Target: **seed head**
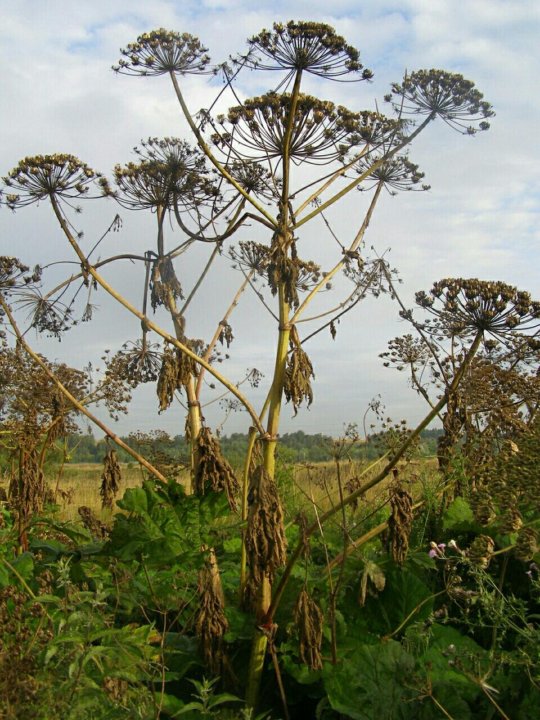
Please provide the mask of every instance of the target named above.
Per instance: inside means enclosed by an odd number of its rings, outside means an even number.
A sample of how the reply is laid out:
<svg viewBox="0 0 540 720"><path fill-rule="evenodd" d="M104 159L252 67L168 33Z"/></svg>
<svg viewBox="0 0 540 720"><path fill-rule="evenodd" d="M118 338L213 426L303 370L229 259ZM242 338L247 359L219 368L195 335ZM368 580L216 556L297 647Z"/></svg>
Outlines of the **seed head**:
<svg viewBox="0 0 540 720"><path fill-rule="evenodd" d="M429 185L421 184L425 174L419 170L418 165L414 164L405 156L396 156L386 161L374 170L366 179L359 188L363 190L369 189L377 185L382 184L391 195L396 195L398 191L424 191L430 189ZM374 165L379 158L371 155L369 159L362 158L358 163L355 168L359 175L363 175L367 171Z"/></svg>
<svg viewBox="0 0 540 720"><path fill-rule="evenodd" d="M219 193L209 176L202 153L184 141L176 138L151 138L141 143L142 147L133 149L140 159L139 163L129 163L125 166L116 165L114 171L115 180L119 190L116 197L120 204L131 209L171 209L177 206L190 208L201 205L205 201L215 199Z"/></svg>
<svg viewBox="0 0 540 720"><path fill-rule="evenodd" d="M284 70L295 71L300 70L328 78L335 78L347 75L355 75L349 80L370 80L374 74L360 63L360 53L353 47L347 44L344 38L338 35L332 27L323 23L291 21L285 24L274 22L273 31L263 30L248 40L251 52L247 59L248 66L266 70Z"/></svg>
<svg viewBox="0 0 540 720"><path fill-rule="evenodd" d="M530 295L500 281L486 281L458 278L456 279L444 279L435 283L428 293L421 291L416 294L416 302L434 316L435 320L426 322L425 330L434 335L469 336L481 331L500 338L505 338L519 330L532 331L540 325L540 303L532 300Z"/></svg>
<svg viewBox="0 0 540 720"><path fill-rule="evenodd" d="M294 108L294 115L288 149L292 160L297 163L323 164L338 159L344 159L349 150L358 146L377 145L395 134L402 125L399 121L388 119L378 113L364 112L354 112L342 106L308 95L300 94ZM230 108L226 116L219 116L218 120L224 130L214 135L213 140L217 145L234 148L235 152L257 161L266 161L270 158L281 157L285 150L286 131L292 109L292 96L288 93L271 92L262 96L249 99L241 105Z"/></svg>
<svg viewBox="0 0 540 720"><path fill-rule="evenodd" d="M16 191L6 194L5 203L12 209L32 204L46 198L61 197L65 199L72 199L88 196L91 185L97 186L99 196L112 195L107 179L73 155L65 154L39 155L23 159L3 180L7 187Z"/></svg>
<svg viewBox="0 0 540 720"><path fill-rule="evenodd" d="M436 116L461 133L470 135L489 128L488 118L495 114L490 104L483 100L483 94L476 89L473 82L465 79L462 75L449 73L442 70L431 69L417 71L405 76L402 84L393 83L391 93L384 98L392 104L397 112L406 114Z"/></svg>
<svg viewBox="0 0 540 720"><path fill-rule="evenodd" d="M210 59L206 49L196 37L186 33L181 34L161 28L150 32L139 35L136 42L128 44L127 48L120 50L122 57L117 66L113 66L113 70L121 74L145 76L157 76L170 73L184 75L214 73L213 69L207 70Z"/></svg>

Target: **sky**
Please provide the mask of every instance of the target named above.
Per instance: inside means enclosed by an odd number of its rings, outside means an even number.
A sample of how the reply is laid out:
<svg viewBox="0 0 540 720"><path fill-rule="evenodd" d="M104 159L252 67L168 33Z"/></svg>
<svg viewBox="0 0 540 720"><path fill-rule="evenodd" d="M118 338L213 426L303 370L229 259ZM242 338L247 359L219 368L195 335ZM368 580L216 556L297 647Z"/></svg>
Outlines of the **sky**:
<svg viewBox="0 0 540 720"><path fill-rule="evenodd" d="M540 199L539 158L540 96L534 91L540 72L540 6L536 0L364 0L247 2L243 0L115 0L72 3L67 0L0 0L1 115L0 175L4 175L26 155L69 152L110 177L115 164L134 160L132 148L148 137L190 137L167 78L128 78L111 72L122 48L142 33L160 27L199 36L216 63L246 49L245 39L278 21L311 20L328 23L360 50L362 62L374 72L373 82L357 84L310 80L309 91L354 110L380 108L391 83L401 79L405 70L439 67L472 79L496 112L488 132L465 138L442 123L433 124L411 148L411 158L425 172L431 191L382 198L365 239L399 271L403 300L411 306L415 292L446 276L503 280L540 297ZM315 369L314 404L294 417L290 406L284 407L282 431L323 432L337 437L348 422L361 424L370 399L380 396L390 417L416 423L427 410L400 373L384 368L379 355L391 338L408 331L390 298L366 301L342 319L335 341L325 332L306 344ZM70 331L60 342L28 333L27 340L45 356L80 367L91 361L98 368L105 347L113 351L138 335L138 323L100 293L93 301L100 307L95 319ZM248 368L256 367L265 374L259 388L247 392L255 407L260 407L271 378L275 327L252 293L246 293L231 320L235 336L228 361L219 368L237 382ZM28 265L74 261L48 206L44 205L14 212L0 208L0 254L17 256ZM119 211L124 226L102 244L102 255L142 250L153 242L155 222L151 216L125 210L109 201L85 205L83 214L74 219L90 248ZM187 320L191 336L209 339L239 281L225 257L209 275ZM153 389L137 389L129 413L114 426L119 433L160 428L175 434L183 431L183 410L178 404L159 416ZM331 217L340 239L351 240L366 200L359 193ZM192 112L209 105L220 86L216 79L186 78L183 87ZM124 264L105 274L108 279L140 306L141 271ZM301 248L302 256L314 255L328 266L333 248L323 226L314 224ZM243 98L265 91L278 81L270 73L246 73L237 80L236 91ZM205 259L205 247L183 259L178 272L186 288L193 283ZM52 264L43 277L47 288L74 269L75 265ZM250 421L245 413L234 413L223 427L225 433L246 431ZM218 426L225 416L217 400L203 410L209 425ZM338 297L339 283L334 294L323 298L320 307ZM260 237L251 226L241 238ZM217 397L208 389L206 400Z"/></svg>

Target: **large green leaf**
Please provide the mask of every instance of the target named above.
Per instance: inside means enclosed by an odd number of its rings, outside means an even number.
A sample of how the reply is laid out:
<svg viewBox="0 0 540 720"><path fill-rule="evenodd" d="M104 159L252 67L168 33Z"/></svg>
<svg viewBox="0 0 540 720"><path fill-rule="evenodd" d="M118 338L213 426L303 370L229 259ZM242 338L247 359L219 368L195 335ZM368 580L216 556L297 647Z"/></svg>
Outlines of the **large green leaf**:
<svg viewBox="0 0 540 720"><path fill-rule="evenodd" d="M466 532L477 528L477 524L475 520L473 512L468 502L463 497L457 497L450 505L444 514L443 519L443 529L446 531L452 531L456 533Z"/></svg>
<svg viewBox="0 0 540 720"><path fill-rule="evenodd" d="M417 656L417 681L420 687L430 687L433 697L453 717L468 720L471 716L470 704L482 693L479 686L471 681L463 670L472 665L477 668L487 653L471 639L454 628L434 623L430 629L430 639L428 647ZM428 714L423 714L418 717L432 717ZM435 707L433 699L429 704Z"/></svg>
<svg viewBox="0 0 540 720"><path fill-rule="evenodd" d="M406 567L402 568L392 566L386 572L386 583L384 589L377 598L368 598L364 608L358 612L363 613L371 631L383 635L391 633L401 627L402 632L410 622L416 622L427 618L433 610L433 601L431 589Z"/></svg>
<svg viewBox="0 0 540 720"><path fill-rule="evenodd" d="M332 708L353 720L411 720L415 717L410 701L414 695L406 685L414 670L414 658L406 652L398 642L389 641L375 645L360 645L336 666L326 665L323 670L324 685Z"/></svg>

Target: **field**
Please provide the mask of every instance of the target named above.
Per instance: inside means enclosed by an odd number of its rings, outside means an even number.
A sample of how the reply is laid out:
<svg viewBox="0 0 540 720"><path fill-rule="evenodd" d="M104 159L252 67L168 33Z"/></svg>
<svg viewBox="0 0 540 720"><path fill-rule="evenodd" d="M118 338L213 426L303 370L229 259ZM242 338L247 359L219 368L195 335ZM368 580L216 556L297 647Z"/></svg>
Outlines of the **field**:
<svg viewBox="0 0 540 720"><path fill-rule="evenodd" d="M69 463L64 466L61 472L49 470L46 476L48 486L55 495L59 518L63 520L78 520L78 507L88 506L101 521L110 522L116 510L102 509L100 487L103 466L98 463ZM290 508L288 512L293 514L302 509L310 512L315 507L323 513L338 501L339 495L335 463L331 462L297 463L287 474L285 497ZM403 464L402 478L413 491L421 491L425 485L435 485L436 458L424 458ZM136 463L121 463L121 480L117 499L121 498L127 489L141 486L145 473ZM358 461L346 461L340 465L343 488L352 488L356 479L362 475L364 481L374 474L376 467L364 476L366 463ZM378 496L383 497L386 493L384 484L366 495L365 501L376 504ZM9 484L5 477L0 480L0 487L7 493ZM177 480L184 485L189 473L183 472Z"/></svg>

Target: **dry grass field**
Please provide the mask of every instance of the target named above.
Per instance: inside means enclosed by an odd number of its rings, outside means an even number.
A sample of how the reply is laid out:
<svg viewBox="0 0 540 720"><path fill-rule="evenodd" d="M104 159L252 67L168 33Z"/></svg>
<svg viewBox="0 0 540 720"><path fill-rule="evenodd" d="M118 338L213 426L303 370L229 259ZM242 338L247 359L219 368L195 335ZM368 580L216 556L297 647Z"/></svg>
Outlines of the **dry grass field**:
<svg viewBox="0 0 540 720"><path fill-rule="evenodd" d="M103 521L109 521L114 511L101 509L100 484L103 465L95 463L66 464L60 477L50 474L47 479L60 510L60 517L64 520L78 520L78 507L87 506ZM320 463L300 463L294 468L292 479L282 489L286 506L297 509L303 507L316 508L318 512L325 512L338 500L339 490L335 465L332 461ZM415 489L417 495L426 482L432 482L437 463L435 458L428 458L404 464L399 468L400 475ZM366 471L366 464L358 461L344 461L340 466L341 479L344 495L349 493L365 482L383 466L379 462ZM118 498L122 497L127 488L140 486L143 478L142 469L135 463L121 463L122 477ZM385 494L387 481L368 493L366 500L376 505ZM0 488L8 489L8 478L0 478ZM180 476L180 483L185 479Z"/></svg>

